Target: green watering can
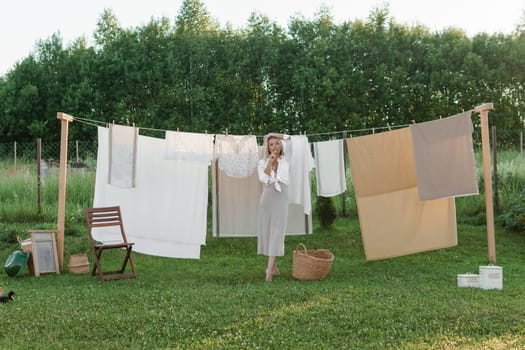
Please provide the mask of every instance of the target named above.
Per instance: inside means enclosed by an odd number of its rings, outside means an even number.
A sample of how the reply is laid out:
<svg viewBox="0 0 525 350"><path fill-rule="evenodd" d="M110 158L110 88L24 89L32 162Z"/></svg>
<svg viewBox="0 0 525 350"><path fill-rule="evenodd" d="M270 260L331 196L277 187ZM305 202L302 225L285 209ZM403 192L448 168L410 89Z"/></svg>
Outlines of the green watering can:
<svg viewBox="0 0 525 350"><path fill-rule="evenodd" d="M25 268L26 267L30 256L30 252L24 252L17 250L10 255L7 259L4 265L4 269L8 275L12 277L16 277L20 275L24 272Z"/></svg>

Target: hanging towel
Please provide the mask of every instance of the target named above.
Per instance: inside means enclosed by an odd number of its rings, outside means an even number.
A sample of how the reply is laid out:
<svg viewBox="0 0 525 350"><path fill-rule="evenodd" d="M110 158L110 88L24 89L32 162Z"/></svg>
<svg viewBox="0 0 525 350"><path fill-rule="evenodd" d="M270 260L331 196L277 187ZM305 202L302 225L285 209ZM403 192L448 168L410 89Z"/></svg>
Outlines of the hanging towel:
<svg viewBox="0 0 525 350"><path fill-rule="evenodd" d="M228 176L240 178L247 177L253 174L258 162L258 149L256 137L252 135L241 136L233 135L216 135L215 142L215 156L218 161L219 169L225 172Z"/></svg>
<svg viewBox="0 0 525 350"><path fill-rule="evenodd" d="M346 191L346 182L344 158L344 143L342 139L330 141L318 142L313 143L314 149L314 154L317 185L317 196L330 197L336 196Z"/></svg>
<svg viewBox="0 0 525 350"><path fill-rule="evenodd" d="M311 186L310 173L314 167L314 160L311 154L310 146L307 137L303 135L293 135L290 142L292 150L290 160L290 180L288 192L290 203L302 205L304 209L304 214L311 215Z"/></svg>
<svg viewBox="0 0 525 350"><path fill-rule="evenodd" d="M213 158L214 146L213 144L214 136L206 134L181 132L177 131L165 131L165 138L166 141L165 146L165 159L170 160L180 160L201 161L209 164Z"/></svg>
<svg viewBox="0 0 525 350"><path fill-rule="evenodd" d="M108 185L103 179L107 176L107 167L102 166L107 162L108 133L106 128L99 128L99 138L94 206L98 207L105 206L120 205L128 240L135 242L134 251L146 254L178 258L200 258L200 245L205 245L207 222L208 182L208 164L201 161L165 161L166 140L139 135L138 140L136 188L129 190L125 190ZM96 239L104 242L113 240L112 230L101 230L93 233Z"/></svg>
<svg viewBox="0 0 525 350"><path fill-rule="evenodd" d="M135 187L136 156L137 148L137 144L138 128L118 125L110 125L109 158L109 163L108 180L109 184L122 188L131 188Z"/></svg>
<svg viewBox="0 0 525 350"><path fill-rule="evenodd" d="M356 201L366 259L375 260L395 257L432 250L451 247L457 245L457 235L454 197L429 201L420 201L418 194L411 140L409 128L388 132L347 139L347 144L351 171L356 197Z"/></svg>
<svg viewBox="0 0 525 350"><path fill-rule="evenodd" d="M412 125L410 126L420 200L426 200L467 195L479 194L475 159L472 138L473 129L470 111L450 117Z"/></svg>

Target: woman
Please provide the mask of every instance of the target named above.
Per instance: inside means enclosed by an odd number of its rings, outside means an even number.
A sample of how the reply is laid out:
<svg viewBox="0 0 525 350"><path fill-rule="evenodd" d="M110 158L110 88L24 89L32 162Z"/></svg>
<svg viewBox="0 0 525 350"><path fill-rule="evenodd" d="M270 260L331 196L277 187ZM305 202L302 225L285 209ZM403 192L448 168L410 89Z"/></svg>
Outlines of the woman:
<svg viewBox="0 0 525 350"><path fill-rule="evenodd" d="M271 282L274 275L278 275L279 271L277 267L277 257L284 255L284 239L287 222L288 210L289 161L291 150L291 143L287 142L286 157L283 147L282 141L291 139L289 135L275 133L271 133L265 136L264 145L264 154L262 158L258 163L258 173L259 179L263 184L263 191L260 198L259 205L259 222L258 245L258 254L268 256L268 262L265 281Z"/></svg>

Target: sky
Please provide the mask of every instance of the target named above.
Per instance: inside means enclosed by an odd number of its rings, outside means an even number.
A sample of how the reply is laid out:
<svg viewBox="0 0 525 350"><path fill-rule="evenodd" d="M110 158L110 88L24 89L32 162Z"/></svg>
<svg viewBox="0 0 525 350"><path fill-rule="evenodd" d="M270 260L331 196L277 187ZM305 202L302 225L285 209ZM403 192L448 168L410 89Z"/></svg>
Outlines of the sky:
<svg viewBox="0 0 525 350"><path fill-rule="evenodd" d="M502 33L509 34L516 29L517 25L525 21L525 0L347 0L202 0L212 17L216 19L223 28L228 22L235 28L245 27L252 12L265 15L285 28L292 17L302 16L307 19L313 19L323 4L329 8L336 24L346 21L366 20L372 10L388 5L390 15L396 22L408 25L423 25L434 31L440 31L449 27L462 28L469 37L479 33ZM123 28L139 27L147 23L153 18L167 17L173 21L179 12L183 0L151 0L143 1L121 0L86 0L82 1L66 0L8 0L0 2L0 77L18 62L26 57L33 51L38 40L45 40L55 33L59 32L66 46L79 37L84 37L91 43L96 24L104 9L111 9Z"/></svg>

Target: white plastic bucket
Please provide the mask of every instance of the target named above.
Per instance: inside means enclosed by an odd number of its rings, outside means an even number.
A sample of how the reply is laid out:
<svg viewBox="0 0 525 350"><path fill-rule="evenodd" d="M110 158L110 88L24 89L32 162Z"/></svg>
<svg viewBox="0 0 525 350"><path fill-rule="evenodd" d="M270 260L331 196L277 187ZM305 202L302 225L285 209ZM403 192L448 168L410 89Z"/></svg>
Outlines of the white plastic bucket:
<svg viewBox="0 0 525 350"><path fill-rule="evenodd" d="M503 289L503 274L502 267L498 266L489 265L489 266L479 266L480 286L481 289Z"/></svg>
<svg viewBox="0 0 525 350"><path fill-rule="evenodd" d="M469 273L465 274L459 274L457 275L457 279L458 287L462 287L463 288L467 287L474 288L479 288L480 286L480 276L477 274L472 274Z"/></svg>

